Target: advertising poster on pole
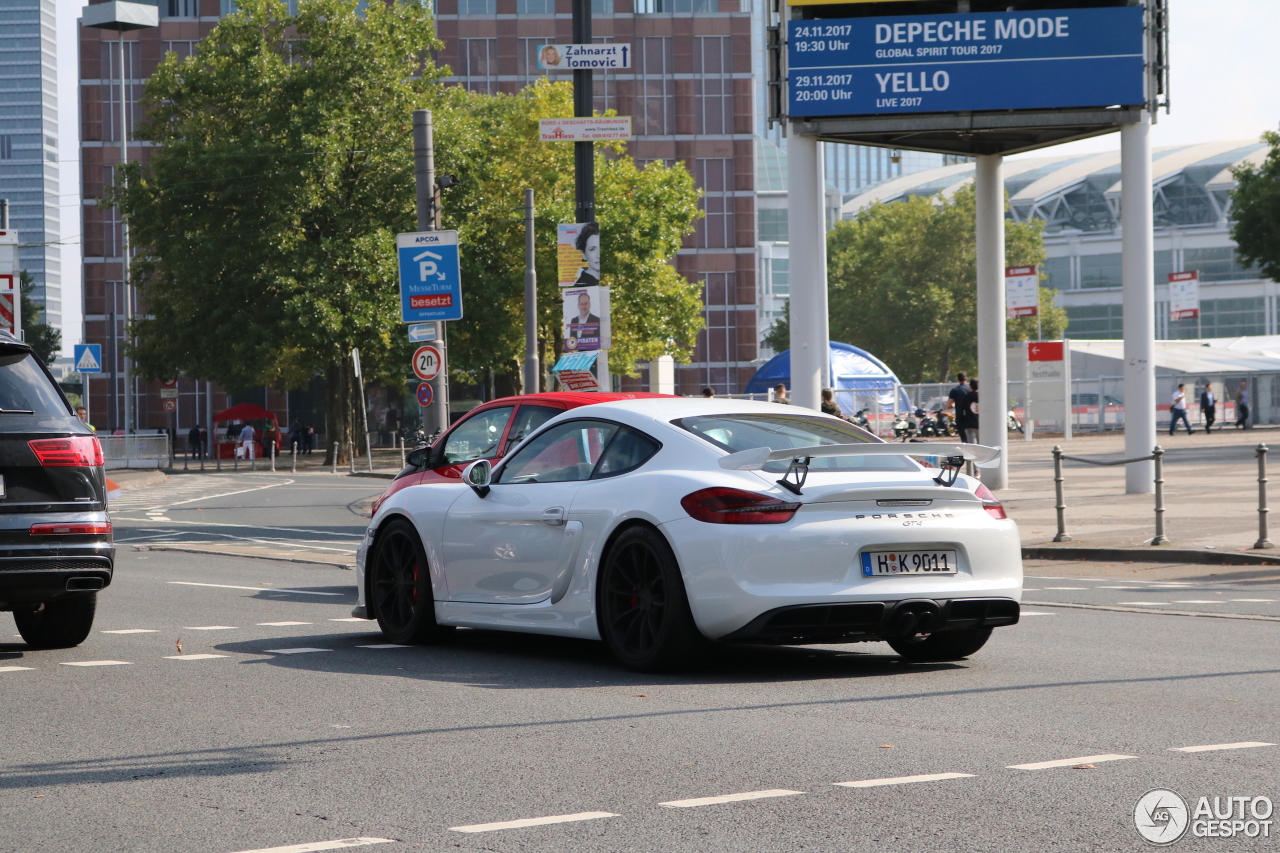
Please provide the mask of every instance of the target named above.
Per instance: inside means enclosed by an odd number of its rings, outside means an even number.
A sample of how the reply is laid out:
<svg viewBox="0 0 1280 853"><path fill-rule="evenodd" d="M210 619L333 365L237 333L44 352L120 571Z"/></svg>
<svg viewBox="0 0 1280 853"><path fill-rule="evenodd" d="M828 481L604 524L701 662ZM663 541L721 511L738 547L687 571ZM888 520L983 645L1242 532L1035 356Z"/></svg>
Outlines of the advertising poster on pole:
<svg viewBox="0 0 1280 853"><path fill-rule="evenodd" d="M557 254L558 282L561 287L587 287L599 285L601 274L601 252L599 227L597 223L559 224L558 229Z"/></svg>
<svg viewBox="0 0 1280 853"><path fill-rule="evenodd" d="M599 352L565 352L553 367L552 371L563 391L582 391L591 392L603 390L599 375Z"/></svg>
<svg viewBox="0 0 1280 853"><path fill-rule="evenodd" d="M1168 278L1170 315L1170 320L1198 319L1200 314L1198 283L1198 271L1171 273Z"/></svg>
<svg viewBox="0 0 1280 853"><path fill-rule="evenodd" d="M609 288L592 286L590 287L568 288L561 291L563 299L563 352L581 352L609 349L611 344Z"/></svg>
<svg viewBox="0 0 1280 853"><path fill-rule="evenodd" d="M1039 316L1039 286L1038 267L1033 266L1023 266L1007 267L1005 272L1006 282L1006 297L1007 319Z"/></svg>

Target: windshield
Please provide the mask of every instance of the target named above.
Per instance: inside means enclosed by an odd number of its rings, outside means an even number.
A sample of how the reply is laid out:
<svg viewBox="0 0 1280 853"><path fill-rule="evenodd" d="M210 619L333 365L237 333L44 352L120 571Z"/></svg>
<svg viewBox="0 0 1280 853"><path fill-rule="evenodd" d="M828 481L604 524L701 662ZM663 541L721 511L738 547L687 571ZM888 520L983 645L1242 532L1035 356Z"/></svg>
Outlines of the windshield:
<svg viewBox="0 0 1280 853"><path fill-rule="evenodd" d="M9 351L0 353L0 411L31 412L38 416L66 416L71 414L58 391L30 353Z"/></svg>
<svg viewBox="0 0 1280 853"><path fill-rule="evenodd" d="M679 419L674 423L731 453L761 447L777 450L837 444L873 443L874 439L857 429L832 420L779 413L702 416ZM905 456L839 456L814 458L809 466L812 471L917 471L920 467ZM763 470L770 472L786 472L788 461L769 462Z"/></svg>

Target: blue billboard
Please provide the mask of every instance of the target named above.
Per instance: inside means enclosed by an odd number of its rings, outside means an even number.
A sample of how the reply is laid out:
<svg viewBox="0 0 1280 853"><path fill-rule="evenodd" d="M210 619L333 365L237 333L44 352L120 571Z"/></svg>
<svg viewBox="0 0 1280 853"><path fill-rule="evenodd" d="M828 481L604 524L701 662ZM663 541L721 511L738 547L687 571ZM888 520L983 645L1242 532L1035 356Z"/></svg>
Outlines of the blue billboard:
<svg viewBox="0 0 1280 853"><path fill-rule="evenodd" d="M886 114L1139 105L1144 103L1144 20L1141 6L982 14L950 14L788 21L788 115L795 117L882 115Z"/></svg>

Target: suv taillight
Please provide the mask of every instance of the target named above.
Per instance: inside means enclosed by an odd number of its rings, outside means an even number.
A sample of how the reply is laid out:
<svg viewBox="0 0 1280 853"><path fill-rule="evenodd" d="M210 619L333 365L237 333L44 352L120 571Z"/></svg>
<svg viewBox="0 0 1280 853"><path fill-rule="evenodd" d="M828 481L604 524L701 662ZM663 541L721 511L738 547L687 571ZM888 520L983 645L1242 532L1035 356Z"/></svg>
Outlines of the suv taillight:
<svg viewBox="0 0 1280 853"><path fill-rule="evenodd" d="M72 523L41 523L33 524L29 530L30 535L110 535L112 531L112 526L110 522L74 522Z"/></svg>
<svg viewBox="0 0 1280 853"><path fill-rule="evenodd" d="M769 495L725 487L714 487L697 491L682 498L681 505L691 517L702 522L718 524L780 524L789 521L802 504L797 502L783 502Z"/></svg>
<svg viewBox="0 0 1280 853"><path fill-rule="evenodd" d="M1008 517L1003 505L995 496L988 487L980 483L975 491L976 496L981 500L985 511L994 518L1002 520L1007 519Z"/></svg>
<svg viewBox="0 0 1280 853"><path fill-rule="evenodd" d="M30 447L42 467L98 467L105 464L101 446L97 438L92 436L71 436L64 438L41 439L28 441Z"/></svg>

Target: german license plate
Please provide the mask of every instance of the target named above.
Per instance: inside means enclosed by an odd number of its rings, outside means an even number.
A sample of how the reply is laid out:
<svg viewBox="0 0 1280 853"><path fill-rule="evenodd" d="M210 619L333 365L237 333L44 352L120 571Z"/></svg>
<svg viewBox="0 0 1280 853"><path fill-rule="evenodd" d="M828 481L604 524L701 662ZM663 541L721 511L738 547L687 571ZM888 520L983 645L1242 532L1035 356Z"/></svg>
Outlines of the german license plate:
<svg viewBox="0 0 1280 853"><path fill-rule="evenodd" d="M901 551L865 551L861 553L862 572L865 577L892 575L925 574L956 574L958 569L957 552L953 550L903 550Z"/></svg>

